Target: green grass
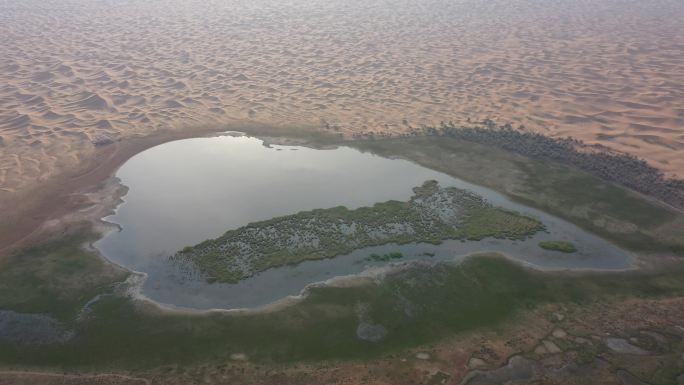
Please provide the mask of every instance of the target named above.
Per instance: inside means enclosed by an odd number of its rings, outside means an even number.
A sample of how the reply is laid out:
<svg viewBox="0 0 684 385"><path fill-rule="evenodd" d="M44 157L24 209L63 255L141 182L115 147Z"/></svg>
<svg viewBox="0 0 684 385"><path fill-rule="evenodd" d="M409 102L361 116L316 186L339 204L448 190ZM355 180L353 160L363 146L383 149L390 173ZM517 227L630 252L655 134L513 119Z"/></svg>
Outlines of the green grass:
<svg viewBox="0 0 684 385"><path fill-rule="evenodd" d="M473 212L457 230L457 234L453 239L481 240L488 237L503 239L521 240L544 229L543 224L535 219L507 209L488 207L486 208L481 208Z"/></svg>
<svg viewBox="0 0 684 385"><path fill-rule="evenodd" d="M565 253L573 253L577 251L576 246L572 243L567 241L557 240L552 241L545 241L539 242L539 247L549 250L557 251Z"/></svg>
<svg viewBox="0 0 684 385"><path fill-rule="evenodd" d="M127 272L108 265L94 254L83 249L81 245L94 239L94 235L87 232L80 232L45 244L16 253L0 259L0 309L4 308L26 313L47 313L61 320L72 320L85 303L97 295L110 290L113 284L125 280Z"/></svg>
<svg viewBox="0 0 684 385"><path fill-rule="evenodd" d="M245 353L255 362L317 361L331 359L361 359L378 357L389 352L429 343L449 335L498 324L509 319L519 312L547 303L589 303L593 301L635 297L658 297L684 295L684 269L675 269L662 273L606 273L584 274L535 272L497 256L484 255L468 259L460 265L441 264L413 268L389 275L381 282L349 287L315 287L301 303L275 312L244 314L215 313L196 315L163 312L135 305L125 298L105 297L93 305L91 316L79 326L79 335L68 344L30 348L0 343L0 364L142 369L166 364L189 364L201 362L226 362L232 353ZM381 342L372 343L356 338L360 304L367 310L366 318L387 328L387 336ZM57 292L45 292L44 302L54 301ZM64 314L57 306L51 310ZM41 309L50 313L50 307Z"/></svg>

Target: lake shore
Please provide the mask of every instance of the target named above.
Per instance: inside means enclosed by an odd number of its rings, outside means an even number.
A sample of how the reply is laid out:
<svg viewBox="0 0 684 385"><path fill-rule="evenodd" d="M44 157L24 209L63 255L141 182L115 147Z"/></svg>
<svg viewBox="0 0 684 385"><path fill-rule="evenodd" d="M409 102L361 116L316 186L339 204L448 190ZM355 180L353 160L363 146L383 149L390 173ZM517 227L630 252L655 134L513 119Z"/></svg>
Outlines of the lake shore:
<svg viewBox="0 0 684 385"><path fill-rule="evenodd" d="M190 128L186 130L161 131L151 135L123 139L106 145L95 147L92 155L84 160L79 168L53 176L28 191L24 191L21 195L1 196L0 205L4 214L0 220L0 256L23 247L29 246L58 231L54 227L61 219L98 202L89 202L85 195L97 192L101 184L114 175L120 166L133 156L155 146L172 141L190 138L218 135L234 127L238 129L255 135L292 137L294 141L300 141L297 137L315 138L318 134L308 129L270 126L259 124L242 123L240 124L217 127ZM82 218L91 221L94 218Z"/></svg>
<svg viewBox="0 0 684 385"><path fill-rule="evenodd" d="M184 139L184 135L172 135L143 138L129 144L115 144L108 149L102 147L103 153L100 166L95 165L87 172L80 173L71 177L79 183L62 184L61 194L50 196L43 204L50 207L50 202L66 202L67 206L49 212L62 217L42 217L33 218L34 227L18 245L26 246L49 239L62 237L72 229L78 229L84 222L99 232L108 231L108 225L102 223L101 218L111 213L118 204L125 191L121 191L119 183L111 178L121 164L134 155L158 144L179 139ZM242 131L265 138L264 145L276 144L305 146L315 148L334 148L340 145L356 147L379 154L384 157L393 157L392 149L405 153L402 157L436 170L450 174L455 170L446 169L435 161L445 154L462 152L465 148L455 147L433 148L434 140L427 137L423 138L364 140L342 140L338 137L304 130L292 130L282 137L283 130L271 127L246 127ZM671 255L656 253L657 257L650 257L649 253L639 252L636 266L649 269L678 261ZM495 169L511 161L505 160L512 156L500 150L490 149L492 157L485 167ZM434 158L432 162L426 162L424 158L425 154L414 153L414 141L421 148L427 149ZM508 194L510 188L505 185L492 185L486 179L476 182ZM450 165L462 171L472 169L467 163L461 166L451 158ZM226 132L225 130L207 130L197 135L212 136ZM561 216L573 222L582 219L560 212ZM633 197L625 200L625 204L631 205L641 201ZM481 151L486 147L463 144L476 151ZM501 170L509 175L519 175L521 171ZM609 213L618 219L625 214L619 211ZM652 212L654 206L644 203L638 205L647 205L642 209ZM524 158L514 156L517 162ZM281 306L283 302L278 302L274 307ZM630 221L639 219L624 217ZM665 228L657 224L661 232ZM527 199L525 204L535 202ZM669 217L664 217L663 221L667 222ZM602 205L600 198L596 203ZM72 199L78 194L79 199ZM66 208L73 210L69 213ZM138 295L138 298L147 299ZM469 175L457 175L465 177Z"/></svg>
<svg viewBox="0 0 684 385"><path fill-rule="evenodd" d="M484 361L481 373L504 366L515 352L503 345L512 338L523 337L525 342L514 349L538 355L550 339L570 355L577 348L591 363L595 358L594 346L604 346L597 340L590 345L563 345L556 328L559 324L572 335L582 336L588 314L611 322L610 328L604 323L591 324L598 335L608 332L629 336L632 328L655 327L650 318L635 317L625 324L617 313L624 306L632 314L637 303L639 315L653 316L653 306L658 307L657 330L667 330L681 311L681 267L676 258L668 262L662 256L643 259L649 253L639 252L640 269L622 272L550 272L534 270L499 256L488 255L464 260L468 263L453 264L405 263L352 276L339 277L309 286L301 293L253 310L201 311L162 306L139 295L141 275L131 275L138 281L122 285L116 266L106 261L92 248L83 253L82 245L94 242L100 235L91 231L94 223L97 231L108 230L98 224L104 213L93 208L115 207L124 189L111 177L93 186L97 190L75 215L62 220L74 224L69 231L89 231L87 238L72 238L65 244L57 241L65 233L59 232L43 247L18 256L25 266L6 263L9 276L21 277L37 266L50 266L53 260L77 255L76 261L91 268L73 270L48 294L26 287L37 294L24 304L24 311L46 313L45 298L51 303L60 298L67 282L78 290L71 303L58 302L58 318L71 325L73 314L88 314L80 320L90 333L73 341L73 346L54 345L44 354L0 342L0 364L8 377L25 370L83 374L105 370L113 364L126 376L133 367L140 376L168 379L168 365L191 369L195 362L219 361L207 370L218 377L224 374L225 363L263 379L273 367L291 369L303 361L311 362L305 371L314 376L326 376L328 367L349 368L375 363L423 368L429 364L438 369L434 378L462 378L476 372L470 363ZM397 151L418 164L445 172L473 173L481 184L508 193L521 191L515 181L534 187L523 196L540 207L539 197L546 197L553 207L559 207L554 199L567 199L569 190L551 191L528 179L520 163L530 167L536 163L509 154L470 143L432 141L428 138L344 142L387 158ZM616 194L599 181L553 165L535 167L542 180L564 175L587 191L604 191L588 203L578 196L577 207L598 203L607 215L647 231L656 228L663 234L673 219L662 213L656 216L652 203L629 193ZM487 337L500 356L474 355L475 362L468 353L480 348L483 334L504 329L516 329L509 337ZM457 344L468 352L459 354L457 371L451 372L434 363L438 360L454 368L453 342L477 338L476 344ZM483 169L496 171L492 174L471 167L467 161L475 161L468 151L489 155ZM604 206L604 197L628 205L629 210ZM285 144L306 145L306 139L282 139ZM545 325L530 336L529 321ZM151 362L148 352L163 352L162 359ZM578 213L564 212L563 216L579 221ZM102 287L102 277L108 277L114 286ZM584 304L599 301L601 312ZM421 283L422 290L413 290L414 277ZM541 362L556 355L531 356ZM324 140L314 140L314 145L327 147ZM642 211L651 214L648 220L637 215ZM653 359L679 357L674 353ZM3 307L13 309L1 298ZM606 308L616 309L604 316ZM89 300L101 294L97 302ZM620 231L631 228L622 224ZM96 222L82 222L88 217ZM90 303L84 312L83 303Z"/></svg>

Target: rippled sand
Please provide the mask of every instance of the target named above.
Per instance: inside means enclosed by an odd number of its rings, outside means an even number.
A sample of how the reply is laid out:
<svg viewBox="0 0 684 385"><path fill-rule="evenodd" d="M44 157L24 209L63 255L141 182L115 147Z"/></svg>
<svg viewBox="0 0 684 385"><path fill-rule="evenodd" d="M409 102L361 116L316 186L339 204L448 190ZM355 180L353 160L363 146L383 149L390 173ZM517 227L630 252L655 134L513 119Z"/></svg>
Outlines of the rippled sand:
<svg viewBox="0 0 684 385"><path fill-rule="evenodd" d="M349 0L206 0L24 0L0 0L0 207L63 170L72 168L92 155L96 138L103 134L116 139L163 130L249 120L272 124L333 126L348 134L368 130L402 132L410 126L490 118L561 136L568 135L642 156L669 174L684 176L684 21L684 3L680 0Z"/></svg>

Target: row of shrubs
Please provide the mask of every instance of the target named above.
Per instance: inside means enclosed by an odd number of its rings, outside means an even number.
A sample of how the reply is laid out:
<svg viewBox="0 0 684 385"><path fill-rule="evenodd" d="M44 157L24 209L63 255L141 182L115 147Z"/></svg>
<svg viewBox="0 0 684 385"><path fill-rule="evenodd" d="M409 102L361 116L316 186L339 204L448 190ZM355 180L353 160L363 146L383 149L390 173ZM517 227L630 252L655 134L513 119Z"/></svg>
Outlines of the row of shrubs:
<svg viewBox="0 0 684 385"><path fill-rule="evenodd" d="M587 144L573 138L554 138L543 134L527 131L524 127L514 128L510 124L498 125L490 119L467 126L457 126L451 122L434 127L413 128L411 132L404 136L445 136L494 146L535 159L549 160L576 167L604 180L618 184L660 200L680 209L684 209L684 180L668 178L659 170L641 159L629 154L615 152L604 146ZM373 138L375 134L361 134L367 138Z"/></svg>

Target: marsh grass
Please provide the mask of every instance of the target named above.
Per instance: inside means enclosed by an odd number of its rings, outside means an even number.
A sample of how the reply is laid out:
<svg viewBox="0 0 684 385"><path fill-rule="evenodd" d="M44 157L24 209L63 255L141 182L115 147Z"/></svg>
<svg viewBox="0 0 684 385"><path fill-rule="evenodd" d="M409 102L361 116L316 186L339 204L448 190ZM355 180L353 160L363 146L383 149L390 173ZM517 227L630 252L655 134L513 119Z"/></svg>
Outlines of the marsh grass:
<svg viewBox="0 0 684 385"><path fill-rule="evenodd" d="M6 364L44 365L72 367L113 367L139 369L168 364L227 361L233 353L246 354L252 362L283 362L373 358L389 352L429 343L449 335L499 324L521 312L548 303L587 303L633 297L658 297L684 295L684 269L675 269L661 273L597 273L593 274L545 273L529 270L497 255L480 255L466 259L462 264L419 265L387 276L382 282L349 287L314 287L302 302L278 311L242 314L220 313L197 314L167 313L117 297L105 297L93 305L90 317L80 325L77 337L63 345L23 348L0 343L0 362ZM388 334L380 342L367 342L356 337L356 329L360 321L358 309L361 304L366 311L365 318L385 328Z"/></svg>
<svg viewBox="0 0 684 385"><path fill-rule="evenodd" d="M258 222L227 232L221 237L203 242L193 247L187 247L170 258L173 262L184 264L188 263L206 276L209 282L236 282L273 267L296 264L308 260L330 258L367 247L392 243L403 244L417 242L438 244L447 239L478 240L490 237L500 239L523 240L544 229L543 224L537 219L509 210L493 206L481 197L468 191L452 187L441 188L436 181L426 181L423 185L414 188L414 194L408 202L389 201L351 210L344 207L311 210ZM372 258L377 261L389 261L397 256L386 255Z"/></svg>
<svg viewBox="0 0 684 385"><path fill-rule="evenodd" d="M571 242L559 240L555 240L551 241L545 241L539 242L539 246L544 249L562 252L565 253L573 253L577 251L576 246Z"/></svg>
<svg viewBox="0 0 684 385"><path fill-rule="evenodd" d="M0 309L4 308L27 313L45 313L63 321L72 320L85 303L99 294L109 291L113 285L124 280L128 273L105 262L100 258L82 247L85 243L92 241L96 236L88 231L86 227L56 240L0 258Z"/></svg>

